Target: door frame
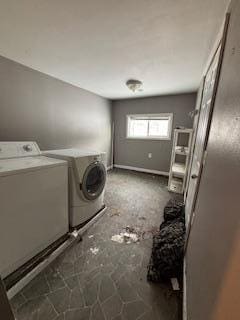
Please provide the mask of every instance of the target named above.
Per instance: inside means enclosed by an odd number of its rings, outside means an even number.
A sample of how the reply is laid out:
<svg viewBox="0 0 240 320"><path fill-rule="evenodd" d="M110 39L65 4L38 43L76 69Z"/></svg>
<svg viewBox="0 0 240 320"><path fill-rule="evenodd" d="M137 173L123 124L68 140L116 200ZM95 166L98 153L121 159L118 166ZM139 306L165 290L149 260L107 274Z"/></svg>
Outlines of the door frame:
<svg viewBox="0 0 240 320"><path fill-rule="evenodd" d="M201 99L201 106L199 110L199 116L201 111L203 95L204 85L206 76L214 60L216 54L220 46L221 46L218 64L215 82L214 84L212 97L209 115L209 119L207 124L205 141L204 146L201 163L199 171L199 176L194 196L192 209L190 213L189 221L187 227L186 233L185 248L185 253L187 248L191 229L194 223L195 215L195 210L198 197L199 187L200 189L201 178L205 162L207 151L207 147L209 135L210 132L212 119L217 92L222 66L224 53L225 49L225 45L227 40L227 35L230 18L230 11L225 16L225 20L223 32L221 40L220 40L211 60L204 76L204 80L202 88ZM195 149L195 145L192 152L191 161L191 166L189 172L189 178L191 174L193 156ZM199 125L199 118L197 124L195 139L196 137ZM187 195L186 198L187 201ZM188 186L189 188L189 183ZM188 194L188 189L187 192Z"/></svg>

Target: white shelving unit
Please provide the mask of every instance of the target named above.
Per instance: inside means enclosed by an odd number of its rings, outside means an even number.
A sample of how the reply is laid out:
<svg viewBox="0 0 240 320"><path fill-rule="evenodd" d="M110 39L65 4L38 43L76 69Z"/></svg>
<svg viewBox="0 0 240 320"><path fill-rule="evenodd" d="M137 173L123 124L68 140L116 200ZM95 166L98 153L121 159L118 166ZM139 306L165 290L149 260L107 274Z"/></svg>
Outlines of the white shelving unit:
<svg viewBox="0 0 240 320"><path fill-rule="evenodd" d="M168 189L173 192L183 194L185 187L187 176L190 154L193 129L175 129L174 132L173 146L172 153L170 171L169 176Z"/></svg>

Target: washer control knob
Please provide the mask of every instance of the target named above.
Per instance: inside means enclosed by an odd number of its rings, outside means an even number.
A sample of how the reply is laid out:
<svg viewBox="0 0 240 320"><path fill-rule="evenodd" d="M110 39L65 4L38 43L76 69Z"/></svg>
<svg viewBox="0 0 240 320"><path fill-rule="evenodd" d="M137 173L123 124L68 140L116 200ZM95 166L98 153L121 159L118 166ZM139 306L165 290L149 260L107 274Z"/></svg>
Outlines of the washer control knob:
<svg viewBox="0 0 240 320"><path fill-rule="evenodd" d="M32 151L32 149L31 145L24 145L23 148L26 152L28 152Z"/></svg>

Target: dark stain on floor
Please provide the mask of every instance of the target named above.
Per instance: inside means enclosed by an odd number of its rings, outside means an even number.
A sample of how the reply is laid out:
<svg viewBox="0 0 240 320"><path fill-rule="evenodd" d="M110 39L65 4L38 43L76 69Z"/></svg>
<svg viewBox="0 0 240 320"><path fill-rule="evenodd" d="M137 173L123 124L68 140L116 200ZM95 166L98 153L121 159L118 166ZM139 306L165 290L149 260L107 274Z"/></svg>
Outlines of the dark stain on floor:
<svg viewBox="0 0 240 320"><path fill-rule="evenodd" d="M146 279L147 269L152 247L152 235L159 226L163 219L162 212L166 203L172 196L167 190L167 178L124 170L115 169L108 174L106 190L106 204L108 208L104 216L84 234L82 242L76 244L55 260L52 264L33 280L17 295L10 301L17 320L176 320L181 318L181 304L178 293L172 291L171 286L167 284L156 284L148 283ZM130 244L113 242L110 237L125 231L126 227L134 228L140 237L140 242Z"/></svg>

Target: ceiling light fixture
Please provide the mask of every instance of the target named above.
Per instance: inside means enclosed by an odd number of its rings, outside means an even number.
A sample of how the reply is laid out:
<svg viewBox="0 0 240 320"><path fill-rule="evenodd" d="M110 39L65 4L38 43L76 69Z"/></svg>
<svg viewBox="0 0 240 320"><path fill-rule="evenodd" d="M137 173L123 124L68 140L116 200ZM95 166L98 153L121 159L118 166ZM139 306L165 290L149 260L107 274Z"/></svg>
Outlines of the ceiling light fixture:
<svg viewBox="0 0 240 320"><path fill-rule="evenodd" d="M142 87L143 83L141 81L133 79L129 79L126 83L127 87L134 93L137 91L143 91Z"/></svg>

